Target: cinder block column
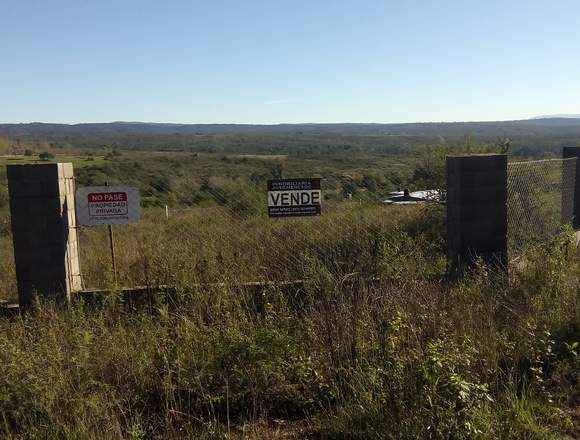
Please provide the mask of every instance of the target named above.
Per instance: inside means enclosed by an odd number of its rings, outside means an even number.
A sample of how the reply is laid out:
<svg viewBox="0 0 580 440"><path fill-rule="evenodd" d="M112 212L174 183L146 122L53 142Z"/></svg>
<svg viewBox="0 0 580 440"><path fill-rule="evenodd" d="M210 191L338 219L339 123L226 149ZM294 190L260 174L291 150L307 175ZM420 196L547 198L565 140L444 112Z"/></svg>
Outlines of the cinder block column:
<svg viewBox="0 0 580 440"><path fill-rule="evenodd" d="M21 307L29 307L35 294L69 300L72 292L82 290L79 262L74 197L74 177L72 163L55 163L53 164L18 165L8 165L7 170L15 261L19 300Z"/></svg>
<svg viewBox="0 0 580 440"><path fill-rule="evenodd" d="M507 156L498 154L487 155L447 156L447 253L449 274L456 275L472 265L480 257L486 264L503 270L507 270Z"/></svg>
<svg viewBox="0 0 580 440"><path fill-rule="evenodd" d="M580 160L576 160L575 176L568 175L572 172L570 167L563 165L563 174L562 178L564 182L575 179L574 190L572 214L572 224L575 229L580 229ZM564 159L571 158L580 158L580 147L564 147L562 156ZM569 207L565 206L565 195L562 194L563 201L562 206L562 212L564 217L564 213L568 214ZM563 218L563 223L569 223L570 219L569 218Z"/></svg>

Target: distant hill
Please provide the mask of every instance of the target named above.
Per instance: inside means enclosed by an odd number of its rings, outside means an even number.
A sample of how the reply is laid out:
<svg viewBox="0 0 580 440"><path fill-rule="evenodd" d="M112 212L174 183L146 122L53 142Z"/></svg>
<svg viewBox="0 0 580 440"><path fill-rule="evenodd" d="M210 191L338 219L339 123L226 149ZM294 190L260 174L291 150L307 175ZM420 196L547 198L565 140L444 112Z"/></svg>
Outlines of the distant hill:
<svg viewBox="0 0 580 440"><path fill-rule="evenodd" d="M69 124L32 123L14 124L0 124L0 136L33 140L41 140L83 148L106 146L121 148L185 150L194 151L246 151L289 152L315 145L321 152L324 147L359 146L385 151L401 151L409 147L434 143L453 144L462 143L467 135L481 142L494 142L501 138L511 137L514 151L520 149L557 152L562 146L580 144L580 118L568 117L551 117L512 121L478 122L397 123L387 124L373 123L297 124L259 125L243 124L184 124L129 122Z"/></svg>
<svg viewBox="0 0 580 440"><path fill-rule="evenodd" d="M554 115L549 115L537 116L530 119L544 119L559 118L580 119L580 114L556 114Z"/></svg>
<svg viewBox="0 0 580 440"><path fill-rule="evenodd" d="M118 134L198 134L202 135L213 134L268 134L331 133L345 135L366 135L455 136L469 134L476 136L490 136L515 135L539 131L546 132L565 129L580 134L580 114L577 118L570 116L554 116L524 120L488 122L445 122L423 123L393 123L387 124L377 123L287 124L265 125L241 124L191 124L127 122L64 124L42 123L38 122L17 124L0 124L0 135L9 136L58 136Z"/></svg>

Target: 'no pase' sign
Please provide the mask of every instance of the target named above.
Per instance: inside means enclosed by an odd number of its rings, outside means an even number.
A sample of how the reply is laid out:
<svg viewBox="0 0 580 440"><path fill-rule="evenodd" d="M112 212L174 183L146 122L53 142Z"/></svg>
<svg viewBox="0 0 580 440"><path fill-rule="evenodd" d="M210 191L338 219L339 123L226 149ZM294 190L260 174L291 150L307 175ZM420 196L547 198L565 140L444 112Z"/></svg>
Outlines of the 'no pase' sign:
<svg viewBox="0 0 580 440"><path fill-rule="evenodd" d="M134 188L126 187L101 186L97 187L83 187L78 189L75 196L77 220L79 224L89 226L93 225L138 223L140 214L140 200L138 191Z"/></svg>
<svg viewBox="0 0 580 440"><path fill-rule="evenodd" d="M268 180L268 213L270 217L301 216L311 216L320 215L321 211L321 187L319 178L314 178L310 179L290 179Z"/></svg>

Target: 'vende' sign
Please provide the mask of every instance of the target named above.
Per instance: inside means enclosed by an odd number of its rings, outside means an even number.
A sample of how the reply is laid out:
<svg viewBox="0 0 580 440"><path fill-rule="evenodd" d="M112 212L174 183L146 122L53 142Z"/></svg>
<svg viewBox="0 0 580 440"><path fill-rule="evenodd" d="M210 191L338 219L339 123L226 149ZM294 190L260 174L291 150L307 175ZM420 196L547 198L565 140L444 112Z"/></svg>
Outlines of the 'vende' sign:
<svg viewBox="0 0 580 440"><path fill-rule="evenodd" d="M321 211L321 187L319 178L310 179L305 178L301 179L292 179L268 180L268 213L270 217L301 216L309 216L320 215Z"/></svg>
<svg viewBox="0 0 580 440"><path fill-rule="evenodd" d="M140 208L139 193L135 188L125 187L102 186L98 187L85 187L79 188L76 192L76 211L78 223L82 225L125 224L136 223L139 221Z"/></svg>

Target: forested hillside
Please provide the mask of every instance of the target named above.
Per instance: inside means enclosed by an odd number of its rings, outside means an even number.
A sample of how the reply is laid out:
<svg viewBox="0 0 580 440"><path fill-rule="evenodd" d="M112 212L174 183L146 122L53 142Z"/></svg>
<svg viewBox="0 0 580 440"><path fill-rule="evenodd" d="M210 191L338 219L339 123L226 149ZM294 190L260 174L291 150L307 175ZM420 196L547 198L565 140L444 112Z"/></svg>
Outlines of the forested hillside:
<svg viewBox="0 0 580 440"><path fill-rule="evenodd" d="M467 139L488 143L507 138L512 139L514 151L526 155L549 151L556 151L563 146L577 144L580 140L580 119L568 118L548 118L516 121L490 122L379 124L289 124L267 125L205 124L164 124L119 122L96 124L78 124L74 125L33 123L29 124L0 124L0 135L31 142L46 141L57 146L68 145L79 148L93 148L103 146L136 149L165 149L185 151L220 152L307 153L321 153L338 149L352 150L361 149L382 152L397 153L413 147L429 144L460 145Z"/></svg>

